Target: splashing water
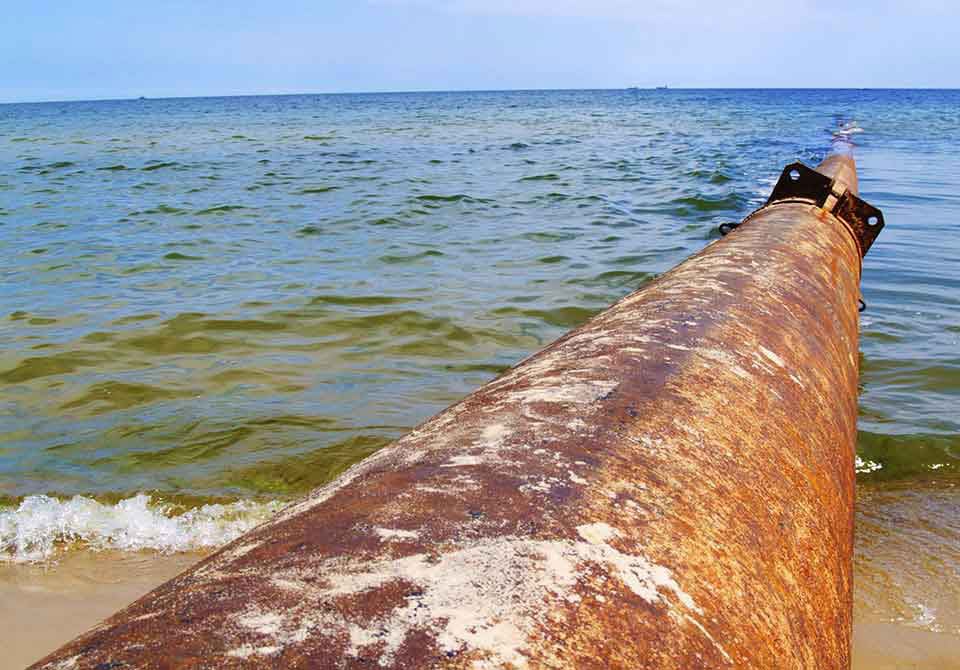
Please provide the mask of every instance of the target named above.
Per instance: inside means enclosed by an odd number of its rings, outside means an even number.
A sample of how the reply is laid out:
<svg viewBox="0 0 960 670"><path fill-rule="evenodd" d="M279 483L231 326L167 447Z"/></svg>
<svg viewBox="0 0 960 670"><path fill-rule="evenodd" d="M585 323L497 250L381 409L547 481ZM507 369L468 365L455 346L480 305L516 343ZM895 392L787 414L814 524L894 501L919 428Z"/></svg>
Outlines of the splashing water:
<svg viewBox="0 0 960 670"><path fill-rule="evenodd" d="M47 496L28 496L16 508L0 509L0 561L22 563L50 560L61 547L76 543L93 550L113 549L130 551L151 550L163 552L180 552L217 547L232 540L267 519L280 508L280 502L258 503L243 501L226 504L208 504L177 515L169 505L153 504L149 495L140 494L111 505L103 504L81 495L63 501Z"/></svg>
<svg viewBox="0 0 960 670"><path fill-rule="evenodd" d="M855 143L853 138L856 134L863 133L864 129L854 120L842 121L838 123L838 127L832 132L831 150L833 153L848 154L852 153Z"/></svg>

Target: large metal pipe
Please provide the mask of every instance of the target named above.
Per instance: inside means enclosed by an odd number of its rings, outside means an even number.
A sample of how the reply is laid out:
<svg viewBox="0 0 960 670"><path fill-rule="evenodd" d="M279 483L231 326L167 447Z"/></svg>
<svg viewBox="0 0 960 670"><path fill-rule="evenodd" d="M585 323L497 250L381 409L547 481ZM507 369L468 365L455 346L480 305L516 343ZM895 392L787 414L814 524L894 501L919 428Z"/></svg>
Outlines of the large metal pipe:
<svg viewBox="0 0 960 670"><path fill-rule="evenodd" d="M832 179L823 207L790 194L750 216L747 223L369 458L39 663L41 668L420 668L698 668L702 667L847 668L850 660L852 524L858 365L858 291L862 243L849 223L826 211L857 189L853 158L837 155L818 168Z"/></svg>

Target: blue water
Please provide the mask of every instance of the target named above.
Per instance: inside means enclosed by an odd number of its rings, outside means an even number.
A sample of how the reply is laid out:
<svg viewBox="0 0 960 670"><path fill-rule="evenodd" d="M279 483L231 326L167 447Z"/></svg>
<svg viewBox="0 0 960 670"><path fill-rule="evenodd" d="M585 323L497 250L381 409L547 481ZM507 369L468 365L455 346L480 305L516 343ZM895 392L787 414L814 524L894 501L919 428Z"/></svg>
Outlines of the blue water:
<svg viewBox="0 0 960 670"><path fill-rule="evenodd" d="M455 93L211 98L0 105L0 495L12 503L36 494L116 499L143 491L173 500L280 499L301 493L382 445L708 243L720 222L739 219L764 201L783 164L799 159L815 165L842 124L852 123L863 198L883 209L888 225L864 264L860 444L862 480L949 479L958 473L960 373L960 283L956 268L960 206L960 91L739 91L671 90Z"/></svg>

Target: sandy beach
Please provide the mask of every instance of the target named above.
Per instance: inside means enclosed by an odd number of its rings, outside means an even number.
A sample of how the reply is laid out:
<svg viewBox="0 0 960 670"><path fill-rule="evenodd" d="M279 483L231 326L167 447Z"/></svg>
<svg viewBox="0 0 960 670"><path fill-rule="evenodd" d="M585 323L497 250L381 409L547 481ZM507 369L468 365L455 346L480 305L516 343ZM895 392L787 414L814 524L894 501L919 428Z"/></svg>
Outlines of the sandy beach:
<svg viewBox="0 0 960 670"><path fill-rule="evenodd" d="M3 632L3 653L0 657L0 667L4 670L19 670L34 662L175 575L202 558L202 553L181 553L164 556L152 552L134 553L108 552L73 552L62 556L57 564L53 566L0 564L0 628Z"/></svg>
<svg viewBox="0 0 960 670"><path fill-rule="evenodd" d="M924 486L861 486L858 503L855 578L853 665L854 670L948 670L960 668L960 582L943 579L942 575L960 568L960 552L944 556L941 543L960 542L960 523L952 512L960 502L960 490L956 486L931 483ZM202 553L162 555L155 553L77 552L64 554L56 565L0 565L0 628L12 642L0 660L0 670L15 670L27 666L204 557Z"/></svg>

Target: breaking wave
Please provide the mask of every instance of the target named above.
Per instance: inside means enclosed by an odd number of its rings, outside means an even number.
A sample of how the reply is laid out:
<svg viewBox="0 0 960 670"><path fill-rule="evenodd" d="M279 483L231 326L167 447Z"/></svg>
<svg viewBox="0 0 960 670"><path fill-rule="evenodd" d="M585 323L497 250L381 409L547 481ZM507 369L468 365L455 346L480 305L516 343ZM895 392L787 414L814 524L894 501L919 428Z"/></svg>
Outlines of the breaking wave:
<svg viewBox="0 0 960 670"><path fill-rule="evenodd" d="M862 129L856 121L852 120L850 121L842 122L837 129L833 131L834 137L849 137L853 135L865 132L863 128Z"/></svg>
<svg viewBox="0 0 960 670"><path fill-rule="evenodd" d="M152 550L167 553L216 548L232 540L270 517L282 507L280 502L261 503L242 501L226 504L208 504L179 514L173 505L153 503L148 495L140 494L110 505L82 496L61 500L43 495L26 497L17 507L0 508L0 562L41 562L53 558L58 550L72 545L95 550L111 549L125 551Z"/></svg>

